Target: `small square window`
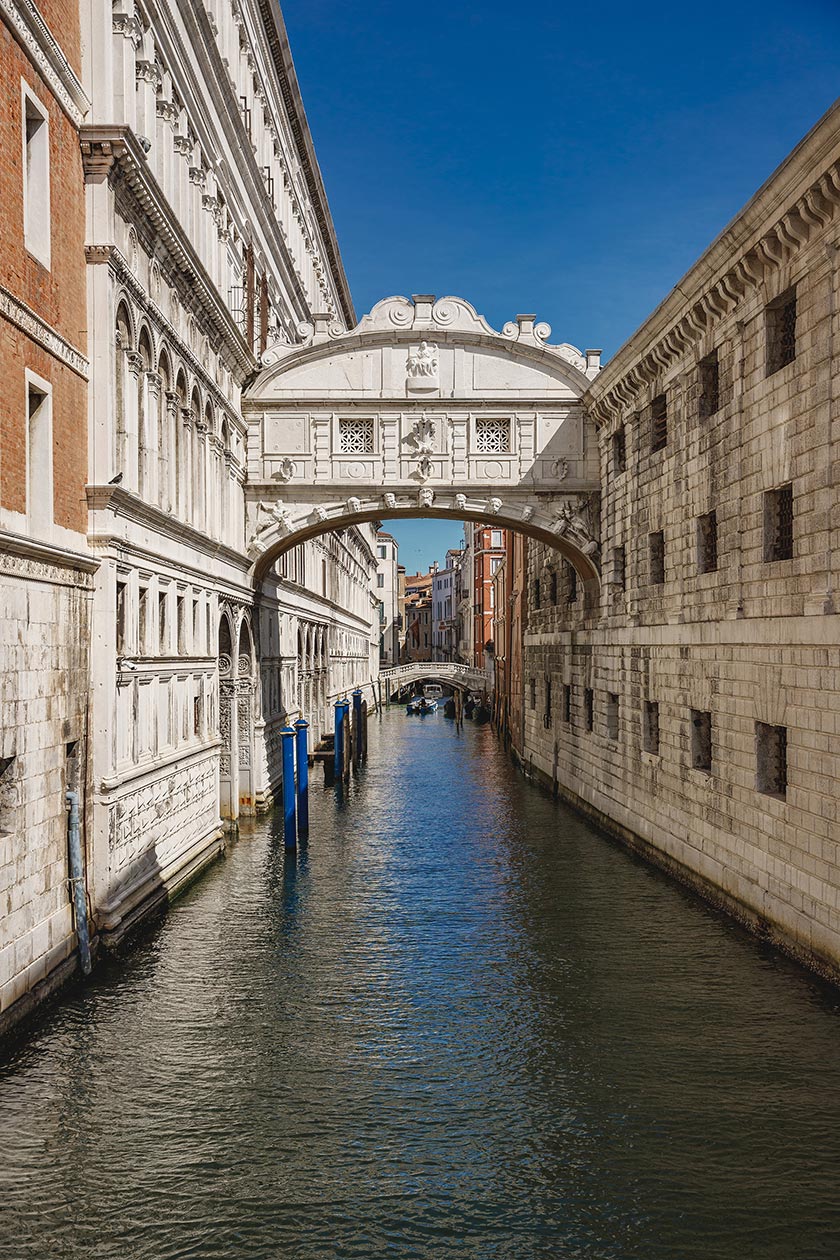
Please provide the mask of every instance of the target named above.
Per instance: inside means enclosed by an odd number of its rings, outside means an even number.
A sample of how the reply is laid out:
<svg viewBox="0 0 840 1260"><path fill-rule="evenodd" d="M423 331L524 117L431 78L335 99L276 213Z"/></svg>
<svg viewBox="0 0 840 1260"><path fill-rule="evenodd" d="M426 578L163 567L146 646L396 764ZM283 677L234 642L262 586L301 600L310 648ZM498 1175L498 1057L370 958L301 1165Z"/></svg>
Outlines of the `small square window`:
<svg viewBox="0 0 840 1260"><path fill-rule="evenodd" d="M765 312L766 328L766 375L770 376L793 361L796 356L796 330L797 308L795 289L790 289L767 305Z"/></svg>
<svg viewBox="0 0 840 1260"><path fill-rule="evenodd" d="M698 572L702 574L716 571L718 567L717 532L716 512L712 511L697 518L697 560Z"/></svg>
<svg viewBox="0 0 840 1260"><path fill-rule="evenodd" d="M619 737L619 695L616 693L607 693L606 713L607 733L607 738L611 741L616 742Z"/></svg>
<svg viewBox="0 0 840 1260"><path fill-rule="evenodd" d="M793 558L793 490L792 483L788 483L778 488L764 493L764 561L786 560Z"/></svg>
<svg viewBox="0 0 840 1260"><path fill-rule="evenodd" d="M594 725L594 693L592 688L584 688L584 721L586 732L592 732Z"/></svg>
<svg viewBox="0 0 840 1260"><path fill-rule="evenodd" d="M654 755L659 755L659 703L652 701L645 701L643 712L643 747L644 751Z"/></svg>
<svg viewBox="0 0 840 1260"><path fill-rule="evenodd" d="M716 413L720 408L719 363L718 351L717 348L699 362L699 387L698 412L700 419L707 419Z"/></svg>
<svg viewBox="0 0 840 1260"><path fill-rule="evenodd" d="M665 448L668 439L666 395L663 393L654 398L651 405L651 452L655 452Z"/></svg>
<svg viewBox="0 0 840 1260"><path fill-rule="evenodd" d="M786 795L787 783L787 727L756 722L757 791L783 799Z"/></svg>
<svg viewBox="0 0 840 1260"><path fill-rule="evenodd" d="M649 536L649 559L650 583L659 585L665 583L665 543L663 531L654 531Z"/></svg>
<svg viewBox="0 0 840 1260"><path fill-rule="evenodd" d="M339 419L339 450L341 454L357 455L362 454L370 454L374 452L374 422L372 418L362 419Z"/></svg>
<svg viewBox="0 0 840 1260"><path fill-rule="evenodd" d="M615 474L620 474L626 471L626 434L624 424L617 428L612 437L613 470Z"/></svg>
<svg viewBox="0 0 840 1260"><path fill-rule="evenodd" d="M487 454L510 453L510 418L478 417L475 422L476 450L478 454Z"/></svg>
<svg viewBox="0 0 840 1260"><path fill-rule="evenodd" d="M692 710L690 711L691 731L691 764L693 769L706 773L711 773L712 765L712 723L711 712Z"/></svg>
<svg viewBox="0 0 840 1260"><path fill-rule="evenodd" d="M46 110L28 88L23 85L23 195L24 243L27 250L49 269L51 261L50 198L50 158L49 119Z"/></svg>

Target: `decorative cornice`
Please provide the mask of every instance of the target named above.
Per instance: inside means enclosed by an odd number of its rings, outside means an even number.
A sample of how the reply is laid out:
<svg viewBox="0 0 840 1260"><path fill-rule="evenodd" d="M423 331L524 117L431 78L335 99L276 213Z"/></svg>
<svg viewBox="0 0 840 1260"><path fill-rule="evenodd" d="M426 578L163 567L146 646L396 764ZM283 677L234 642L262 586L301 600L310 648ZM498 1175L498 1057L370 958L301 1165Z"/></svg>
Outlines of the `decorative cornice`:
<svg viewBox="0 0 840 1260"><path fill-rule="evenodd" d="M255 370L257 362L178 219L149 168L142 147L131 129L125 126L93 126L81 127L80 138L86 178L93 180L102 179L105 170L132 192L146 221L154 229L158 244L169 256L189 289L196 304L224 345L223 356L234 362L243 380Z"/></svg>
<svg viewBox="0 0 840 1260"><path fill-rule="evenodd" d="M0 529L0 570L9 569L35 579L56 581L56 569L68 571L68 584L79 585L79 573L93 574L99 566L99 561L93 556L36 540ZM81 585L91 587L90 579L86 577Z"/></svg>
<svg viewBox="0 0 840 1260"><path fill-rule="evenodd" d="M92 511L106 510L145 526L152 526L157 533L185 543L203 553L217 556L240 567L248 564L247 558L239 551L211 537L187 523L143 500L139 496L120 486L108 483L104 485L92 484L86 487L88 507ZM107 539L98 528L90 534L90 541L101 545Z"/></svg>
<svg viewBox="0 0 840 1260"><path fill-rule="evenodd" d="M56 99L68 117L78 128L90 109L90 102L81 83L37 7L31 0L0 0L0 11L14 35L51 89Z"/></svg>
<svg viewBox="0 0 840 1260"><path fill-rule="evenodd" d="M29 307L0 284L0 315L18 328L54 357L58 359L83 379L87 381L89 374L89 364L87 358Z"/></svg>

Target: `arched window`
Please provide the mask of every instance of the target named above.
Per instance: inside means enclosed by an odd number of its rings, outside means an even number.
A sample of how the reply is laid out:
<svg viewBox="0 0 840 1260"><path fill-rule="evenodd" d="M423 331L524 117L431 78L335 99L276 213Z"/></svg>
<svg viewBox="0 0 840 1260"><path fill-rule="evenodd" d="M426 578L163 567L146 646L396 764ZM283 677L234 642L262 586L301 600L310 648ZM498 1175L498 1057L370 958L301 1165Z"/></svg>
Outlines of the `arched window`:
<svg viewBox="0 0 840 1260"><path fill-rule="evenodd" d="M143 327L138 344L138 351L140 356L139 373L137 383L137 451L138 489L141 496L148 497L150 488L152 451L154 444L154 436L151 431L152 419L152 400L150 394L148 373L152 370L153 356L150 334L147 329Z"/></svg>

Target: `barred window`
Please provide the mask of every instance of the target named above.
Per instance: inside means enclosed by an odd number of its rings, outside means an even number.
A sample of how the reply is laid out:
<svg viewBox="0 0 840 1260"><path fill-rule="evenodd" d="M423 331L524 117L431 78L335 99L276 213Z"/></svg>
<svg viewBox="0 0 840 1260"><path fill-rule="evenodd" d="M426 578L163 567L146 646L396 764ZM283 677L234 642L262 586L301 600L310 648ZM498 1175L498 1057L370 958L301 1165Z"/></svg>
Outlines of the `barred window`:
<svg viewBox="0 0 840 1260"><path fill-rule="evenodd" d="M659 703L652 701L645 701L643 712L643 750L654 755L659 755Z"/></svg>
<svg viewBox="0 0 840 1260"><path fill-rule="evenodd" d="M650 583L655 584L663 584L665 580L665 544L663 531L654 531L649 536L649 553Z"/></svg>
<svg viewBox="0 0 840 1260"><path fill-rule="evenodd" d="M616 693L607 693L606 715L607 729L607 738L614 742L618 740L619 734L619 695Z"/></svg>
<svg viewBox="0 0 840 1260"><path fill-rule="evenodd" d="M536 709L536 680L533 676L529 682L529 706L531 710Z"/></svg>
<svg viewBox="0 0 840 1260"><path fill-rule="evenodd" d="M787 786L787 728L756 722L756 744L757 774L756 785L759 792L781 798L785 798Z"/></svg>
<svg viewBox="0 0 840 1260"><path fill-rule="evenodd" d="M719 369L718 349L716 349L699 362L699 382L700 390L698 404L698 414L701 419L707 419L716 413L720 406Z"/></svg>
<svg viewBox="0 0 840 1260"><path fill-rule="evenodd" d="M619 590L624 591L626 586L626 553L624 545L620 545L613 548L612 558L613 564L613 578L616 585Z"/></svg>
<svg viewBox="0 0 840 1260"><path fill-rule="evenodd" d="M339 450L341 454L370 454L374 452L374 422L372 418L365 419L339 419Z"/></svg>
<svg viewBox="0 0 840 1260"><path fill-rule="evenodd" d="M767 305L765 312L766 336L766 375L770 376L794 360L796 356L796 326L797 310L795 289L790 289Z"/></svg>
<svg viewBox="0 0 840 1260"><path fill-rule="evenodd" d="M716 512L712 511L697 518L697 560L698 570L700 574L716 571L718 567L717 530Z"/></svg>
<svg viewBox="0 0 840 1260"><path fill-rule="evenodd" d="M574 566L569 561L565 561L566 585L566 601L569 606L576 602L578 593L577 576L577 571Z"/></svg>
<svg viewBox="0 0 840 1260"><path fill-rule="evenodd" d="M764 561L778 561L793 558L793 490L792 483L788 483L778 488L764 493Z"/></svg>
<svg viewBox="0 0 840 1260"><path fill-rule="evenodd" d="M540 582L538 578L533 580L532 593L532 602L535 610L539 610L541 606L541 599Z"/></svg>
<svg viewBox="0 0 840 1260"><path fill-rule="evenodd" d="M587 732L592 732L594 725L594 693L592 688L584 688L584 721Z"/></svg>
<svg viewBox="0 0 840 1260"><path fill-rule="evenodd" d="M570 725L572 718L572 689L571 685L565 684L563 690L563 722Z"/></svg>
<svg viewBox="0 0 840 1260"><path fill-rule="evenodd" d="M476 451L481 454L487 454L510 453L510 418L478 417L476 421Z"/></svg>
<svg viewBox="0 0 840 1260"><path fill-rule="evenodd" d="M551 728L552 724L552 682L550 676L546 675L545 705L543 717L543 724L546 729Z"/></svg>
<svg viewBox="0 0 840 1260"><path fill-rule="evenodd" d="M556 570L553 570L550 575L550 602L552 605L556 605L558 601L557 596L558 589L557 574Z"/></svg>
<svg viewBox="0 0 840 1260"><path fill-rule="evenodd" d="M651 405L651 452L655 452L664 448L667 444L668 433L667 428L667 412L666 395L663 393L654 398Z"/></svg>
<svg viewBox="0 0 840 1260"><path fill-rule="evenodd" d="M612 437L613 468L615 474L623 473L626 469L626 437L624 425L620 425L614 433Z"/></svg>
<svg viewBox="0 0 840 1260"><path fill-rule="evenodd" d="M712 765L712 723L711 712L692 710L690 711L691 725L691 764L693 769L706 773L711 773Z"/></svg>

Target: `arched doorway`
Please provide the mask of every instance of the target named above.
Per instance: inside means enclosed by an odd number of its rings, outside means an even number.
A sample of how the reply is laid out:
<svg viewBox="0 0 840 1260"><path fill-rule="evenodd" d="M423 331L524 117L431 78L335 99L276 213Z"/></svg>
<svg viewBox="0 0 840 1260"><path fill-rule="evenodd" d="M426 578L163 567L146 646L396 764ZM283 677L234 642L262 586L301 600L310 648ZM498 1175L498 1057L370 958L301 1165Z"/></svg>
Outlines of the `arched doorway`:
<svg viewBox="0 0 840 1260"><path fill-rule="evenodd" d="M233 671L233 652L230 620L224 612L219 620L218 643L219 704L219 725L221 745L219 776L219 805L221 819L234 820L238 812L235 806L238 796L234 786L234 774L236 733L233 721L233 702L235 686Z"/></svg>
<svg viewBox="0 0 840 1260"><path fill-rule="evenodd" d="M248 617L243 617L240 626L236 667L237 750L238 788L237 795L238 813L249 814L255 812L254 757L255 686L254 647Z"/></svg>

